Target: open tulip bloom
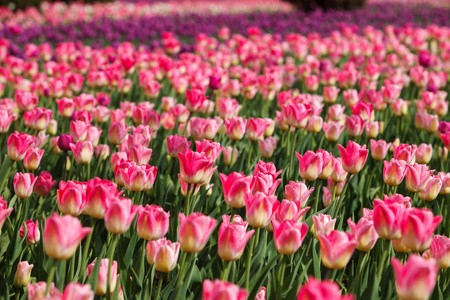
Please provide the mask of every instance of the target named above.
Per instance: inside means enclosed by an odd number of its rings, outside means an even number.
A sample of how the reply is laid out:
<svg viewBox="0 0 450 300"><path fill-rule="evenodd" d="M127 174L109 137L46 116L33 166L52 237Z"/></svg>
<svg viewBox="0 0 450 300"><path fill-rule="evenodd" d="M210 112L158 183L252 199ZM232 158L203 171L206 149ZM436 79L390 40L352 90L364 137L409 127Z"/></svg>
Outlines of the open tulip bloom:
<svg viewBox="0 0 450 300"><path fill-rule="evenodd" d="M230 1L169 1L163 10L160 3L127 0L90 4L51 3L15 12L1 7L0 59L0 298L35 299L228 299L398 299L407 300L443 299L449 295L450 241L450 116L448 112L450 85L450 21L444 1L403 1L399 4L368 1L367 6L351 12L331 9L310 13L296 10L291 1L274 0ZM324 1L349 4L357 1Z"/></svg>

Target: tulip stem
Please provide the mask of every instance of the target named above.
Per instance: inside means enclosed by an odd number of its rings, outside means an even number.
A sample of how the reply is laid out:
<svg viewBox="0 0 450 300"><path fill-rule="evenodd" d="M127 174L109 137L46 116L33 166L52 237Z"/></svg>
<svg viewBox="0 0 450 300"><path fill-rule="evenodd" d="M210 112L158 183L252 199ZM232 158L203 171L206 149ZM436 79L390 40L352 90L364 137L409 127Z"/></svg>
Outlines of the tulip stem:
<svg viewBox="0 0 450 300"><path fill-rule="evenodd" d="M347 176L346 181L344 187L340 196L337 202L334 213L333 218L335 218L339 215L340 207L342 202L345 197L346 193L350 180L349 176L348 178Z"/></svg>
<svg viewBox="0 0 450 300"><path fill-rule="evenodd" d="M250 276L250 270L252 254L255 241L256 238L253 236L252 235L248 250L247 258L246 263L245 283L245 287L248 291L249 286Z"/></svg>
<svg viewBox="0 0 450 300"><path fill-rule="evenodd" d="M95 226L95 220L93 217L91 220L91 226L92 230L91 231L88 235L85 242L83 250L82 257L81 267L78 279L79 281L86 267L88 251L89 251L91 241Z"/></svg>
<svg viewBox="0 0 450 300"><path fill-rule="evenodd" d="M280 256L279 262L280 266L279 268L277 277L278 281L277 295L277 299L281 299L282 297L283 288L285 268L286 260L285 262L285 257L282 253Z"/></svg>
<svg viewBox="0 0 450 300"><path fill-rule="evenodd" d="M160 298L160 294L164 277L164 273L162 272L158 273L160 274L158 282L157 292L156 293L156 298L154 299L158 300Z"/></svg>
<svg viewBox="0 0 450 300"><path fill-rule="evenodd" d="M50 258L51 260L51 266L48 277L46 286L45 295L46 296L48 296L50 289L51 284L53 280L56 271L57 265L57 260Z"/></svg>
<svg viewBox="0 0 450 300"><path fill-rule="evenodd" d="M378 265L378 275L377 273L378 281L379 281L382 275L384 268L385 261L388 254L389 254L390 257L391 247L391 241L389 240L384 240L384 245L382 255Z"/></svg>
<svg viewBox="0 0 450 300"><path fill-rule="evenodd" d="M108 267L107 287L107 299L110 299L111 297L111 293L114 291L111 291L111 269L113 261L114 253L116 246L117 241L118 239L118 235L112 234L112 238L109 251L108 260L109 258Z"/></svg>
<svg viewBox="0 0 450 300"><path fill-rule="evenodd" d="M183 252L183 256L182 258L180 267L179 272L177 283L177 288L181 288L180 287L183 283L185 269L186 261L188 254L187 252Z"/></svg>
<svg viewBox="0 0 450 300"><path fill-rule="evenodd" d="M227 281L228 279L229 270L230 266L230 262L225 260L224 260L223 264L224 266L222 272L221 280L223 281Z"/></svg>
<svg viewBox="0 0 450 300"><path fill-rule="evenodd" d="M232 207L231 210L230 223L233 223L234 217L236 213L236 208Z"/></svg>

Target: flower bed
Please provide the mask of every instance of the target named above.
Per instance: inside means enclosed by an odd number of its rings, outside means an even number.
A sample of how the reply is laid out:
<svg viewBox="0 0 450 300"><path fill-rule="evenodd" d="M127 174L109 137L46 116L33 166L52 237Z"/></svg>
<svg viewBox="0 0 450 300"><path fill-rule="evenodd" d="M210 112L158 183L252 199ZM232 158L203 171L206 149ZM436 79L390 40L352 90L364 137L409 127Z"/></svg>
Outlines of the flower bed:
<svg viewBox="0 0 450 300"><path fill-rule="evenodd" d="M0 125L0 195L0 296L34 299L93 299L95 295L116 299L259 299L392 299L397 294L400 299L439 299L450 292L448 268L450 264L450 206L447 200L450 193L450 119L448 113L450 58L450 28L435 25L424 28L386 26L383 30L342 25L306 35L263 33L269 25L248 28L246 35L233 35L223 26L214 37L198 33L188 53L176 35L166 31L152 48L136 47L129 42L96 49L80 42L48 43L26 45L19 58L12 41L0 39L1 120Z"/></svg>

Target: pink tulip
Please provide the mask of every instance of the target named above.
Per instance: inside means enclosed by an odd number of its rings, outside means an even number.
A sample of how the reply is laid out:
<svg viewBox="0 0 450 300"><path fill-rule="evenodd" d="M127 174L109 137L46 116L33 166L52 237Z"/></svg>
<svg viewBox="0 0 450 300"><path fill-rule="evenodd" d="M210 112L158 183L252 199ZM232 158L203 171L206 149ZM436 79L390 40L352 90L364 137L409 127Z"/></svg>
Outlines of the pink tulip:
<svg viewBox="0 0 450 300"><path fill-rule="evenodd" d="M415 158L416 146L414 145L412 146L405 144L398 145L398 147L394 142L393 146L394 152L394 158L398 160L403 160L408 164L412 164L415 162Z"/></svg>
<svg viewBox="0 0 450 300"><path fill-rule="evenodd" d="M101 296L106 295L108 291L107 289L108 273L109 263L109 259L101 259L97 282L95 294ZM111 265L110 275L110 291L114 291L116 287L119 274L117 274L118 266L117 261L113 261ZM96 263L96 261L92 262L94 263L88 265L87 268L88 273L88 277L90 277Z"/></svg>
<svg viewBox="0 0 450 300"><path fill-rule="evenodd" d="M64 97L59 100L60 99L55 99L56 104L57 102L58 108L58 114L64 118L68 118L72 117L73 114L75 109L75 105L72 99L71 99Z"/></svg>
<svg viewBox="0 0 450 300"><path fill-rule="evenodd" d="M314 226L314 233L316 238L321 235L327 236L334 230L336 219L332 219L330 215L325 215L320 213L316 216L317 215L313 215L312 218Z"/></svg>
<svg viewBox="0 0 450 300"><path fill-rule="evenodd" d="M8 206L7 202L0 196L0 231L5 221L8 216L13 210L13 208L7 208Z"/></svg>
<svg viewBox="0 0 450 300"><path fill-rule="evenodd" d="M255 298L255 300L266 300L266 289L263 285L259 290Z"/></svg>
<svg viewBox="0 0 450 300"><path fill-rule="evenodd" d="M276 179L282 172L282 170L277 170L275 164L271 162L267 163L263 162L265 161L260 160L255 166L253 175L255 176L259 174L260 173L264 174L268 175L267 174L271 175L273 180L277 180Z"/></svg>
<svg viewBox="0 0 450 300"><path fill-rule="evenodd" d="M7 149L9 158L14 161L21 161L25 156L26 152L28 149L33 143L32 137L25 133L19 133L16 131L9 136L7 143Z"/></svg>
<svg viewBox="0 0 450 300"><path fill-rule="evenodd" d="M157 271L167 273L171 271L176 267L178 259L180 247L180 242L173 243L165 238L164 237L157 240L149 241L147 245L146 250L147 260L150 265L154 264Z"/></svg>
<svg viewBox="0 0 450 300"><path fill-rule="evenodd" d="M441 179L437 176L432 176L427 183L424 190L420 192L419 193L419 197L421 200L428 201L432 201L437 198L437 197L441 190L443 184Z"/></svg>
<svg viewBox="0 0 450 300"><path fill-rule="evenodd" d="M47 195L50 191L53 186L56 182L56 180L51 180L53 179L50 173L45 171L44 170L39 176L34 186L33 192L37 195L43 197Z"/></svg>
<svg viewBox="0 0 450 300"><path fill-rule="evenodd" d="M355 174L359 172L363 167L366 161L368 155L368 151L365 145L361 147L360 145L350 140L346 148L340 145L338 145L339 150L341 154L343 169L351 174Z"/></svg>
<svg viewBox="0 0 450 300"><path fill-rule="evenodd" d="M19 233L20 236L23 240L25 233L25 227L26 225L27 230L27 234L26 241L28 245L33 245L39 242L40 240L40 231L38 225L38 221L37 219L35 224L31 219L26 221L24 226L23 224L21 227Z"/></svg>
<svg viewBox="0 0 450 300"><path fill-rule="evenodd" d="M234 148L230 146L226 146L223 150L223 161L225 165L230 166L236 162L238 157L239 152L237 148Z"/></svg>
<svg viewBox="0 0 450 300"><path fill-rule="evenodd" d="M33 171L37 169L38 168L45 150L44 149L40 150L36 147L32 147L27 150L23 160L24 165L25 169Z"/></svg>
<svg viewBox="0 0 450 300"><path fill-rule="evenodd" d="M218 143L208 140L204 139L201 143L200 141L195 141L196 147L197 152L205 155L210 156L211 161L215 162L222 151L223 147Z"/></svg>
<svg viewBox="0 0 450 300"><path fill-rule="evenodd" d="M230 119L233 117L237 116L242 107L236 99L228 98L222 98L217 100L218 106L218 108L217 106L219 116L223 119Z"/></svg>
<svg viewBox="0 0 450 300"><path fill-rule="evenodd" d="M94 298L94 293L91 288L91 285L87 284L82 284L75 282L70 282L65 288L62 296L62 300L72 300L76 299L85 300L93 300Z"/></svg>
<svg viewBox="0 0 450 300"><path fill-rule="evenodd" d="M178 153L183 153L186 149L190 147L191 143L187 141L186 137L179 135L172 135L167 137L166 144L167 153L172 157L178 157Z"/></svg>
<svg viewBox="0 0 450 300"><path fill-rule="evenodd" d="M339 156L338 158L332 157L333 166L333 170L331 174L330 173L330 178L333 182L340 183L338 182L343 182L346 180L348 172L344 170L342 163L342 160Z"/></svg>
<svg viewBox="0 0 450 300"><path fill-rule="evenodd" d="M89 141L77 141L76 144L71 143L70 146L74 155L75 161L79 164L89 164L93 156L94 152L94 148L93 144Z"/></svg>
<svg viewBox="0 0 450 300"><path fill-rule="evenodd" d="M344 128L344 126L339 124L339 123L332 121L330 122L324 122L323 125L323 129L325 136L326 139L331 142L336 142L339 138Z"/></svg>
<svg viewBox="0 0 450 300"><path fill-rule="evenodd" d="M346 266L350 259L357 244L357 241L355 241L353 234L336 230L333 230L328 236L322 235L318 236L320 243L322 262L327 268L340 270Z"/></svg>
<svg viewBox="0 0 450 300"><path fill-rule="evenodd" d="M310 195L314 191L314 187L311 187L308 191L308 188L304 182L298 182L290 181L288 185L285 186L285 198L290 201L298 201L301 203L301 207L303 208L305 207Z"/></svg>
<svg viewBox="0 0 450 300"><path fill-rule="evenodd" d="M248 223L243 221L241 217L237 216L234 217L233 222L230 223L230 216L226 215L222 215L223 222L221 225L219 230L218 241L218 253L221 258L227 261L235 261L239 259L242 255L244 251L246 244L256 230L247 231Z"/></svg>
<svg viewBox="0 0 450 300"><path fill-rule="evenodd" d="M231 207L238 208L245 206L245 201L243 197L251 192L250 187L251 181L251 177L247 177L241 173L233 172L227 176L221 173L219 175L221 181L224 194L224 199L227 204Z"/></svg>
<svg viewBox="0 0 450 300"><path fill-rule="evenodd" d="M128 132L131 128L127 127L126 123L120 122L112 122L108 133L108 137L111 144L116 145L120 145L124 142Z"/></svg>
<svg viewBox="0 0 450 300"><path fill-rule="evenodd" d="M430 162L432 155L432 146L431 144L427 144L423 143L421 144L420 144L415 153L415 158L416 156L417 163L422 164L427 164Z"/></svg>
<svg viewBox="0 0 450 300"><path fill-rule="evenodd" d="M427 165L422 164L414 164L412 165L408 165L406 169L406 185L408 189L412 192L416 192L416 193L420 192L424 190L428 181L431 177L434 172L434 170L429 171Z"/></svg>
<svg viewBox="0 0 450 300"><path fill-rule="evenodd" d="M154 205L145 205L145 207L138 212L137 231L138 236L144 239L149 240L157 240L163 237L168 232L169 226L169 222L170 212L165 212L162 207Z"/></svg>
<svg viewBox="0 0 450 300"><path fill-rule="evenodd" d="M192 89L194 90L186 90L185 99L185 104L187 109L191 112L197 112L201 107L206 98L203 94L203 92L197 89Z"/></svg>
<svg viewBox="0 0 450 300"><path fill-rule="evenodd" d="M270 136L264 140L260 140L259 143L259 153L260 151L262 157L267 158L271 158L273 154L273 153L276 148L278 141L279 140L274 137Z"/></svg>
<svg viewBox="0 0 450 300"><path fill-rule="evenodd" d="M261 192L268 195L274 195L275 192L278 186L281 182L281 179L275 180L276 176L273 174L258 172L251 177L251 183L250 188L253 195L257 192Z"/></svg>
<svg viewBox="0 0 450 300"><path fill-rule="evenodd" d="M326 103L332 103L336 102L337 97L339 93L340 89L334 86L328 86L323 88L324 99Z"/></svg>
<svg viewBox="0 0 450 300"><path fill-rule="evenodd" d="M247 137L250 141L258 141L263 139L264 137L263 135L269 125L264 119L258 118L250 118L247 123L246 131Z"/></svg>
<svg viewBox="0 0 450 300"><path fill-rule="evenodd" d="M279 204L279 202L275 196L270 196L260 192L256 192L254 195L248 194L245 195L246 216L249 224L254 227L259 228L263 228L269 225L271 219Z"/></svg>
<svg viewBox="0 0 450 300"><path fill-rule="evenodd" d="M308 282L301 287L297 296L297 300L327 300L331 299L336 300L353 300L355 296L351 294L342 296L340 292L340 288L338 284L332 281L327 280L321 281L317 280L311 276L308 280Z"/></svg>
<svg viewBox="0 0 450 300"><path fill-rule="evenodd" d="M273 216L273 220L277 220L280 224L281 223L285 220L293 220L297 222L300 222L306 213L310 208L311 207L307 207L302 209L300 201L292 201L284 199L277 208Z"/></svg>
<svg viewBox="0 0 450 300"><path fill-rule="evenodd" d="M230 119L225 119L225 126L227 135L229 139L234 140L240 140L242 139L244 135L246 130L247 120L245 120L241 117L235 116Z"/></svg>
<svg viewBox="0 0 450 300"><path fill-rule="evenodd" d="M440 235L435 235L433 238L429 247L429 256L434 259L436 260L436 264L442 269L448 269L450 266L450 240L448 237Z"/></svg>
<svg viewBox="0 0 450 300"><path fill-rule="evenodd" d="M14 285L17 287L21 288L25 287L29 283L32 269L34 265L32 263L31 265L26 261L22 261L18 263L16 272L14 278Z"/></svg>
<svg viewBox="0 0 450 300"><path fill-rule="evenodd" d="M134 165L127 168L118 168L117 171L121 174L123 179L123 183L126 189L130 191L147 191L152 188L156 178L157 172L157 167L153 167L149 165Z"/></svg>
<svg viewBox="0 0 450 300"><path fill-rule="evenodd" d="M300 248L308 230L308 226L304 223L300 223L293 219L291 220L285 220L281 223L275 219L272 221L274 233L274 238L275 246L277 250L280 254L291 255L293 254Z"/></svg>
<svg viewBox="0 0 450 300"><path fill-rule="evenodd" d="M303 156L296 152L297 157L299 161L299 175L305 180L312 181L316 180L323 169L323 157L321 153L317 153L317 154L312 151L308 150Z"/></svg>
<svg viewBox="0 0 450 300"><path fill-rule="evenodd" d="M33 175L34 174L28 173L21 173L19 172L15 174L13 182L15 194L20 198L25 199L31 196L31 194L33 190L34 185L36 182L38 178Z"/></svg>
<svg viewBox="0 0 450 300"><path fill-rule="evenodd" d="M32 300L46 299L44 297L46 290L47 286L47 282L42 281L41 282L33 283L34 284L28 283L27 288L28 292L27 299ZM55 287L54 283L51 283L49 290L48 296L53 298L50 299L60 299L62 296L59 290Z"/></svg>
<svg viewBox="0 0 450 300"><path fill-rule="evenodd" d="M402 241L404 245L412 250L412 251L421 252L427 249L431 242L433 234L435 230L442 220L442 216L434 216L430 210L426 209L411 208L405 212L402 222L401 229L402 237Z"/></svg>
<svg viewBox="0 0 450 300"><path fill-rule="evenodd" d="M300 103L293 103L291 104L285 105L282 109L284 118L285 118L287 124L295 128L305 128L307 124L308 120L308 116L311 112L312 110L309 105Z"/></svg>
<svg viewBox="0 0 450 300"><path fill-rule="evenodd" d="M8 133L10 126L15 119L16 118L12 115L6 110L2 110L4 109L0 110L0 134Z"/></svg>
<svg viewBox="0 0 450 300"><path fill-rule="evenodd" d="M380 161L384 160L390 147L392 143L388 143L387 144L385 140L380 140L376 141L372 139L370 140L371 150L371 155L373 159Z"/></svg>
<svg viewBox="0 0 450 300"><path fill-rule="evenodd" d="M203 293L202 300L217 300L221 299L228 300L246 300L248 296L247 290L229 282L224 282L217 279L214 282L208 279L203 282Z"/></svg>
<svg viewBox="0 0 450 300"><path fill-rule="evenodd" d="M336 104L331 106L330 106L328 110L328 117L333 121L337 122L343 120L345 116L345 114L344 112L346 107L342 105L338 104Z"/></svg>
<svg viewBox="0 0 450 300"><path fill-rule="evenodd" d="M364 128L366 122L358 115L352 115L351 117L347 117L345 123L346 121L346 129L349 136L354 137L360 136L363 132Z"/></svg>
<svg viewBox="0 0 450 300"><path fill-rule="evenodd" d="M394 194L390 196L385 195L383 200L378 199L374 199L374 207L378 205L389 205L395 203L403 205L406 209L411 208L411 203L412 201L410 197L406 197L401 194Z"/></svg>
<svg viewBox="0 0 450 300"><path fill-rule="evenodd" d="M211 160L210 156L201 153L195 152L189 149L185 149L184 153L178 153L178 157L180 162L180 170L181 180L190 184L203 184L208 182L212 174L217 167L213 168L213 163Z"/></svg>
<svg viewBox="0 0 450 300"><path fill-rule="evenodd" d="M216 220L208 216L206 216L200 213L193 213L186 217L182 212L179 215L180 222L180 226L178 232L178 239L179 239L181 248L186 252L191 253L197 253L201 251L205 246L212 232L217 224Z"/></svg>
<svg viewBox="0 0 450 300"><path fill-rule="evenodd" d="M79 141L83 141L86 139L88 130L91 125L83 121L78 121L74 120L76 121L71 121L70 126L70 134L73 138L74 142Z"/></svg>
<svg viewBox="0 0 450 300"><path fill-rule="evenodd" d="M82 227L81 222L77 218L67 215L60 217L55 213L52 216L47 218L44 226L43 243L45 253L52 258L60 260L66 260L74 255L82 239L90 233L92 229L88 228Z"/></svg>
<svg viewBox="0 0 450 300"><path fill-rule="evenodd" d="M404 300L424 300L429 299L434 289L439 268L436 264L434 260L427 260L416 254L411 254L404 265L396 258L392 258L391 263L395 274L397 295Z"/></svg>
<svg viewBox="0 0 450 300"><path fill-rule="evenodd" d="M27 91L21 90L17 90L14 95L15 101L16 99L17 107L22 111L28 111L34 108L35 108L38 103L38 97L37 97L32 93Z"/></svg>
<svg viewBox="0 0 450 300"><path fill-rule="evenodd" d="M351 107L353 114L358 116L362 118L361 119L365 121L372 120L373 114L373 108L371 104L363 101L358 101L355 105L351 106Z"/></svg>
<svg viewBox="0 0 450 300"><path fill-rule="evenodd" d="M52 111L44 108L39 107L25 112L23 117L25 126L35 130L40 131L47 129L52 115Z"/></svg>
<svg viewBox="0 0 450 300"><path fill-rule="evenodd" d="M112 200L110 204L106 210L104 220L106 229L110 232L114 234L123 234L128 230L132 223L136 214L142 207L137 205L133 205L131 199L125 198L117 198Z"/></svg>
<svg viewBox="0 0 450 300"><path fill-rule="evenodd" d="M378 239L378 235L375 229L372 221L364 217L359 220L357 224L355 224L350 217L347 221L351 231L354 235L357 242L356 248L361 251L366 252L370 251L374 246Z"/></svg>
<svg viewBox="0 0 450 300"><path fill-rule="evenodd" d="M63 214L67 214L71 215L75 217L81 214L83 210L86 200L86 183L82 182L72 181L65 182L61 180L59 184L59 188L57 191L57 196L58 208Z"/></svg>
<svg viewBox="0 0 450 300"><path fill-rule="evenodd" d="M384 239L391 240L395 240L401 238L401 229L404 213L405 215L405 205L398 203L389 203L382 202L377 205L375 205L373 215L373 221L375 229L380 237Z"/></svg>
<svg viewBox="0 0 450 300"><path fill-rule="evenodd" d="M401 160L397 160L393 158L390 162L384 161L383 178L384 182L388 185L393 186L398 186L403 180L406 174L406 169L407 169L405 161Z"/></svg>
<svg viewBox="0 0 450 300"><path fill-rule="evenodd" d="M441 189L439 194L446 195L450 193L450 173L440 172L436 175L441 179L442 183Z"/></svg>
<svg viewBox="0 0 450 300"><path fill-rule="evenodd" d="M148 163L151 157L153 150L144 146L140 145L135 145L137 146L133 146L129 147L127 151L128 159L135 162L139 165L146 164Z"/></svg>

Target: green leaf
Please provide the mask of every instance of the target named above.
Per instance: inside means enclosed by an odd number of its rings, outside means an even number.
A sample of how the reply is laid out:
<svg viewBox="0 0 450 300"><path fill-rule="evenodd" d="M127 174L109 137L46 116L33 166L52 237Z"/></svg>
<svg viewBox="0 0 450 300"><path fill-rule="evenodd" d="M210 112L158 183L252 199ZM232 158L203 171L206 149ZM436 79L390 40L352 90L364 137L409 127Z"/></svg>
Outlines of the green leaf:
<svg viewBox="0 0 450 300"><path fill-rule="evenodd" d="M250 295L248 299L254 299L259 290L262 285L263 282L267 277L270 271L275 265L278 258L278 256L274 256L266 265L263 269L256 274L256 276L253 276L250 282L249 291L250 291Z"/></svg>

